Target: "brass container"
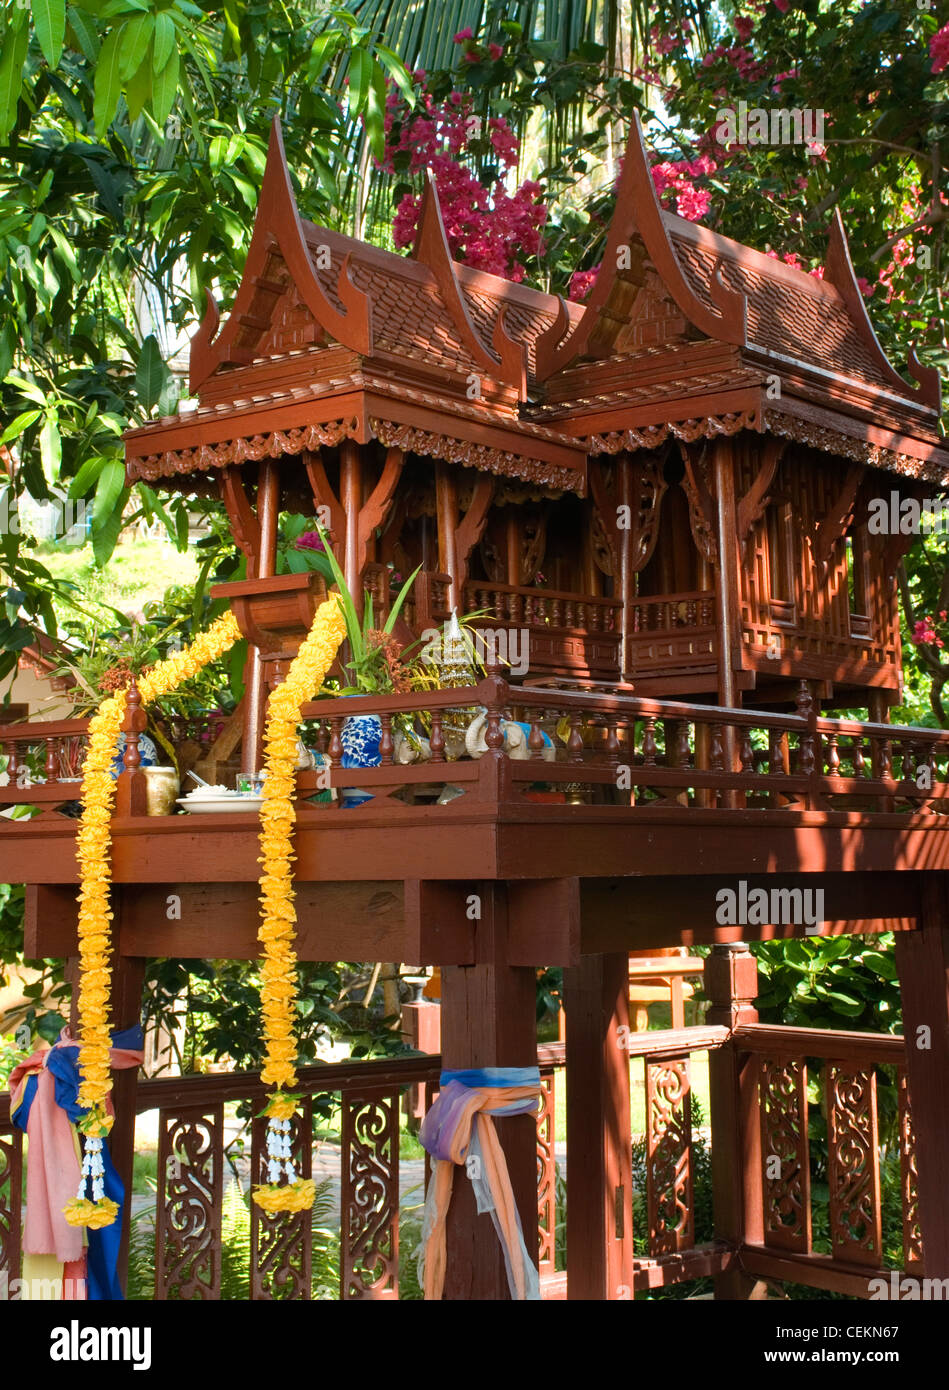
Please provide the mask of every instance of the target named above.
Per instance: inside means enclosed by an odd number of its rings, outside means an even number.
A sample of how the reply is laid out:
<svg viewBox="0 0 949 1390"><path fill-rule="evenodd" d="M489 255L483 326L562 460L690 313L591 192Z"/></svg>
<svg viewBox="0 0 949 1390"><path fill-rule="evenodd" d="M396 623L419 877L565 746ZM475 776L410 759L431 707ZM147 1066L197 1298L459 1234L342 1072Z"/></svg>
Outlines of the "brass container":
<svg viewBox="0 0 949 1390"><path fill-rule="evenodd" d="M171 766L152 766L143 768L147 784L146 803L148 816L166 816L174 813L176 800L180 791L180 782L177 770Z"/></svg>

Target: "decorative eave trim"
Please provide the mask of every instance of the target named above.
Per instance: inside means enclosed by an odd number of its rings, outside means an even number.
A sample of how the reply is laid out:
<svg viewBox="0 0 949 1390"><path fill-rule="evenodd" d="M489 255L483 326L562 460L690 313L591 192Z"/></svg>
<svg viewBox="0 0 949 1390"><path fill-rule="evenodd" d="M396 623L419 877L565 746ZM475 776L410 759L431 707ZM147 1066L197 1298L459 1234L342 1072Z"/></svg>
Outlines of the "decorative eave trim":
<svg viewBox="0 0 949 1390"><path fill-rule="evenodd" d="M497 355L488 350L471 317L456 276L439 204L435 177L429 170L423 188L416 239L411 256L432 274L443 302L464 344L471 353L474 360L487 373L515 389L519 402L527 399L528 358L526 345L510 337L504 325L506 305L500 304L493 342Z"/></svg>
<svg viewBox="0 0 949 1390"><path fill-rule="evenodd" d="M585 440L589 455L614 454L626 451L655 449L671 438L687 443L720 435L731 436L743 430L759 428L757 409L750 409L646 426L590 436Z"/></svg>
<svg viewBox="0 0 949 1390"><path fill-rule="evenodd" d="M514 477L557 491L572 491L583 497L586 492L586 470L569 468L506 450L451 437L434 431L428 431L403 424L370 417L370 424L374 437L388 447L399 447L404 451L432 457L504 476Z"/></svg>
<svg viewBox="0 0 949 1390"><path fill-rule="evenodd" d="M690 323L710 337L740 346L746 344L747 304L745 296L726 285L721 275L721 260L715 267L707 291L718 313L709 309L691 289L677 256L664 220L649 164L638 114L634 112L619 182L615 208L597 280L578 326L567 338L570 322L564 303L556 322L536 340L536 381L542 382L586 353L619 274L619 249L640 236L665 288Z"/></svg>
<svg viewBox="0 0 949 1390"><path fill-rule="evenodd" d="M907 364L909 372L919 384L915 389L909 386L891 364L878 339L869 317L854 272L845 229L839 208L835 208L829 231L829 243L823 278L837 290L858 333L877 361L890 385L896 388L901 398L930 406L938 413L941 406L941 384L938 370L921 366L913 347L909 351Z"/></svg>
<svg viewBox="0 0 949 1390"><path fill-rule="evenodd" d="M790 439L834 455L900 474L908 478L933 482L942 487L949 487L949 457L942 463L890 449L867 440L862 440L811 420L768 409L763 418L763 429L775 435Z"/></svg>
<svg viewBox="0 0 949 1390"><path fill-rule="evenodd" d="M357 438L361 432L360 421L355 417L320 425L314 424L283 431L277 431L179 450L171 450L129 460L125 468L128 483L140 480L152 482L176 475L182 475L291 454L337 444L344 438Z"/></svg>
<svg viewBox="0 0 949 1390"><path fill-rule="evenodd" d="M208 290L206 313L190 345L190 390L194 394L220 364L252 361L252 353L235 347L235 339L262 279L273 243L279 248L298 292L318 324L338 343L366 356L372 352L371 304L368 297L356 287L350 276L350 254L343 259L336 290L347 311L341 314L329 301L315 272L293 191L285 155L279 118L273 117L266 166L249 250L240 287L224 328L219 334L220 313Z"/></svg>

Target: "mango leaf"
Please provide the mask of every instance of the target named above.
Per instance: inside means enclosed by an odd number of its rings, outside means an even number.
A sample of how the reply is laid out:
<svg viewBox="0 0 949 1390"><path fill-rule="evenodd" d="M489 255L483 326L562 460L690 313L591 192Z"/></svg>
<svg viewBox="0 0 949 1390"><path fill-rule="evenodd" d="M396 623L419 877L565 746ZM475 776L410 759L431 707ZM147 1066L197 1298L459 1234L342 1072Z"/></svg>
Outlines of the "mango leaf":
<svg viewBox="0 0 949 1390"><path fill-rule="evenodd" d="M154 17L150 14L137 14L127 21L123 30L119 69L121 80L126 81L141 67L143 56L149 44L154 26Z"/></svg>
<svg viewBox="0 0 949 1390"><path fill-rule="evenodd" d="M69 24L79 49L85 58L91 63L96 63L100 49L100 42L96 31L89 14L70 5L67 12Z"/></svg>
<svg viewBox="0 0 949 1390"><path fill-rule="evenodd" d="M173 47L169 58L162 70L154 79L150 104L155 120L163 126L172 108L178 90L179 70L179 56L177 48Z"/></svg>
<svg viewBox="0 0 949 1390"><path fill-rule="evenodd" d="M307 64L306 76L309 83L316 83L322 74L329 61L339 48L343 36L338 32L328 32L317 37L312 46Z"/></svg>
<svg viewBox="0 0 949 1390"><path fill-rule="evenodd" d="M48 484L52 485L58 480L61 464L62 450L61 439L57 414L52 411L47 414L40 435L40 447L43 470Z"/></svg>
<svg viewBox="0 0 949 1390"><path fill-rule="evenodd" d="M113 552L123 525L123 512L131 490L124 487L115 500L113 511L98 531L93 522L93 552L97 564L101 567L107 563ZM119 468L123 467L119 461Z"/></svg>
<svg viewBox="0 0 949 1390"><path fill-rule="evenodd" d="M121 91L121 81L120 66L122 50L122 37L126 27L124 22L111 31L104 41L96 68L95 83L94 108L95 129L98 136L104 134L115 115Z"/></svg>
<svg viewBox="0 0 949 1390"><path fill-rule="evenodd" d="M143 342L136 370L136 391L139 399L146 410L150 410L156 405L161 393L167 371L155 336L151 333Z"/></svg>
<svg viewBox="0 0 949 1390"><path fill-rule="evenodd" d="M404 65L395 53L385 45L377 44L375 48L375 53L379 63L383 65L398 88L409 106L414 108L416 101L416 94L411 77Z"/></svg>
<svg viewBox="0 0 949 1390"><path fill-rule="evenodd" d="M5 444L14 439L18 438L34 423L39 419L42 413L40 410L30 410L21 413L10 423L0 436L0 444Z"/></svg>
<svg viewBox="0 0 949 1390"><path fill-rule="evenodd" d="M101 530L114 512L118 500L124 489L125 471L123 460L113 457L105 463L99 476L93 505L93 532Z"/></svg>
<svg viewBox="0 0 949 1390"><path fill-rule="evenodd" d="M16 113L23 81L23 74L29 43L29 28L24 22L14 33L8 30L0 57L0 138L6 138L16 121Z"/></svg>
<svg viewBox="0 0 949 1390"><path fill-rule="evenodd" d="M168 61L175 46L176 33L174 21L169 11L163 11L155 17L154 45L152 59L154 72L156 76L163 70Z"/></svg>
<svg viewBox="0 0 949 1390"><path fill-rule="evenodd" d="M43 54L52 69L58 66L62 53L66 19L65 0L32 0L32 12L35 31Z"/></svg>
<svg viewBox="0 0 949 1390"><path fill-rule="evenodd" d="M376 159L382 160L385 152L384 120L386 108L386 87L383 69L377 64L373 62L365 115L365 126L371 149Z"/></svg>
<svg viewBox="0 0 949 1390"><path fill-rule="evenodd" d="M71 481L68 492L68 498L75 499L85 496L93 485L98 479L107 461L106 456L96 455L85 460Z"/></svg>

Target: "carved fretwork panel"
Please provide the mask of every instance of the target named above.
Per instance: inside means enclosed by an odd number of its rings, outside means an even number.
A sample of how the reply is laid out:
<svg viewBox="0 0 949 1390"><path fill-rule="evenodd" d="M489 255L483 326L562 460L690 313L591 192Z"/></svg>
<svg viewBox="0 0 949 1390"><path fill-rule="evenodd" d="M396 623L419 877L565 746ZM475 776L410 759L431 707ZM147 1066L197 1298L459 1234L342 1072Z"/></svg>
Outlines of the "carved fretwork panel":
<svg viewBox="0 0 949 1390"><path fill-rule="evenodd" d="M274 309L270 326L259 346L256 356L264 358L281 354L315 344L325 344L326 338L307 306L303 302L295 285L291 285Z"/></svg>
<svg viewBox="0 0 949 1390"><path fill-rule="evenodd" d="M827 1062L825 1073L826 1100L828 1123L828 1172L831 1237L833 1256L844 1261L878 1267L882 1262L882 1246L876 1086L876 1072L843 1063Z"/></svg>
<svg viewBox="0 0 949 1390"><path fill-rule="evenodd" d="M360 1094L345 1094L342 1101L341 1216L341 1299L398 1299L399 1169L399 1094L373 1088Z"/></svg>
<svg viewBox="0 0 949 1390"><path fill-rule="evenodd" d="M21 1132L16 1128L0 1131L0 1286L6 1280L8 1285L20 1277L21 1241L22 1140Z"/></svg>
<svg viewBox="0 0 949 1390"><path fill-rule="evenodd" d="M312 1215L311 1211L269 1214L251 1202L251 1267L250 1290L252 1300L310 1300L312 1276ZM308 1180L312 1173L312 1100L307 1095L301 1102L300 1110L293 1117L291 1133L292 1160L297 1173ZM268 1182L266 1144L267 1118L259 1115L252 1123L251 1169L252 1187Z"/></svg>
<svg viewBox="0 0 949 1390"><path fill-rule="evenodd" d="M661 503L668 486L663 473L667 450L644 452L632 458L609 463L602 459L592 461L589 472L590 488L594 504L594 541L597 564L604 573L615 574L619 572L621 533L628 530L630 550L630 573L638 573L647 565L654 552L658 536ZM621 477L623 468L628 469L628 490Z"/></svg>
<svg viewBox="0 0 949 1390"><path fill-rule="evenodd" d="M637 289L625 323L620 327L615 339L615 351L619 352L659 346L685 338L688 328L685 317L665 288L661 279L652 267L647 267L644 274L644 284Z"/></svg>
<svg viewBox="0 0 949 1390"><path fill-rule="evenodd" d="M700 451L682 445L682 454L685 466L682 485L688 499L690 523L693 538L700 553L712 565L718 565L718 549L715 505L713 495L711 458L707 447L703 445Z"/></svg>
<svg viewBox="0 0 949 1390"><path fill-rule="evenodd" d="M539 1270L541 1274L555 1269L556 1225L555 1115L555 1074L551 1073L541 1078L540 1107L537 1114L538 1210L539 1240Z"/></svg>
<svg viewBox="0 0 949 1390"><path fill-rule="evenodd" d="M805 1061L791 1060L778 1061L761 1058L759 1077L759 1112L760 1116L765 1245L808 1254L811 1247L811 1218L807 1122L807 1070Z"/></svg>
<svg viewBox="0 0 949 1390"><path fill-rule="evenodd" d="M912 1119L912 1110L908 1079L905 1071L900 1069L898 1074L899 1124L904 1264L909 1265L923 1262L923 1249L918 1207L918 1175Z"/></svg>
<svg viewBox="0 0 949 1390"><path fill-rule="evenodd" d="M694 1244L694 1218L691 1143L691 1089L688 1057L657 1063L645 1061L647 1123L646 1144L646 1166L648 1245L650 1257L690 1249Z"/></svg>
<svg viewBox="0 0 949 1390"><path fill-rule="evenodd" d="M221 1289L221 1240L223 1157L223 1105L161 1110L159 1128L155 1295L157 1300L219 1300Z"/></svg>
<svg viewBox="0 0 949 1390"><path fill-rule="evenodd" d="M480 541L480 555L487 577L497 583L513 584L519 586L530 584L543 563L547 537L547 513L542 507L522 505L494 509L488 516ZM513 553L516 561L516 575L509 572L514 566L508 561L511 554L509 529L513 526L515 530Z"/></svg>

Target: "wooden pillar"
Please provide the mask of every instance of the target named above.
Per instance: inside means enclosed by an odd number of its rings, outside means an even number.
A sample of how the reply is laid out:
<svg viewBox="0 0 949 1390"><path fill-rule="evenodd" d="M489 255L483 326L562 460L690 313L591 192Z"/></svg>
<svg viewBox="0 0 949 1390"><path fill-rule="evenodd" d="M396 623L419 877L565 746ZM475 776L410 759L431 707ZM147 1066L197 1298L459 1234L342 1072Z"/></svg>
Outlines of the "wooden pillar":
<svg viewBox="0 0 949 1390"><path fill-rule="evenodd" d="M949 1107L949 912L949 887L946 874L922 876L920 930L896 933L896 959L902 995L903 1029L917 1171L918 1208L925 1278L946 1280L949 1276Z"/></svg>
<svg viewBox="0 0 949 1390"><path fill-rule="evenodd" d="M710 1116L712 1139L712 1173L715 1237L738 1248L744 1243L763 1244L762 1166L757 1104L757 1058L741 1051L731 1042L709 1052ZM758 1021L753 1003L758 991L756 961L745 943L715 944L705 962L704 989L711 1003L706 1020L709 1024L729 1027ZM766 1299L767 1286L736 1267L715 1277L715 1299Z"/></svg>
<svg viewBox="0 0 949 1390"><path fill-rule="evenodd" d="M621 672L624 679L631 676L631 636L633 620L633 611L636 595L636 576L633 557L633 529L632 462L628 453L622 453L617 457L616 468L617 504L629 509L630 524L616 531L618 555L615 595L622 601L621 625L622 641Z"/></svg>
<svg viewBox="0 0 949 1390"><path fill-rule="evenodd" d="M438 530L438 560L440 572L451 577L449 602L452 608L461 607L461 596L458 571L456 536L458 522L458 507L456 478L449 465L442 461L437 461L435 470L437 526Z"/></svg>
<svg viewBox="0 0 949 1390"><path fill-rule="evenodd" d="M507 931L507 904L504 884L481 884L482 914L477 930L479 957L493 957L490 963L442 967L442 1065L447 1070L494 1066L536 1066L536 977L533 967L511 967L502 962ZM510 1292L501 1248L490 1215L478 1215L473 1188L463 1168L456 1169L447 1224L447 1264L444 1299L456 1301L509 1300ZM532 1113L493 1121L505 1156L528 1251L535 1265L538 1257L537 1170L536 1118Z"/></svg>
<svg viewBox="0 0 949 1390"><path fill-rule="evenodd" d="M259 769L262 759L263 730L266 698L265 673L259 650L254 644L249 644L243 675L245 692L242 744L242 771L254 773ZM260 529L260 547L255 566L255 578L270 578L276 573L276 556L280 501L280 490L278 466L274 460L263 460L260 465L257 494L257 518Z"/></svg>
<svg viewBox="0 0 949 1390"><path fill-rule="evenodd" d="M359 519L363 501L362 494L362 457L360 445L355 440L344 440L340 446L340 503L346 518L343 569L347 585L357 605L361 607L362 591L359 549Z"/></svg>
<svg viewBox="0 0 949 1390"><path fill-rule="evenodd" d="M583 956L579 966L564 968L564 1003L566 1029L567 1131L568 1135L567 1208L568 1299L607 1301L632 1297L633 1263L631 1131L628 1051L623 1043L628 1025L628 955L624 952Z"/></svg>
<svg viewBox="0 0 949 1390"><path fill-rule="evenodd" d="M112 1098L115 1109L115 1119L108 1141L111 1157L125 1188L126 1200L121 1218L122 1228L118 1262L118 1275L123 1288L127 1277L130 1231L131 1197L135 1146L136 1100L138 1069L129 1068L113 1072ZM115 955L113 959L111 1021L113 1031L123 1030L141 1022L142 1000L145 960Z"/></svg>
<svg viewBox="0 0 949 1390"><path fill-rule="evenodd" d="M713 465L719 565L718 582L716 594L719 644L719 671L718 702L720 706L735 708L737 695L735 669L740 657L740 620L739 559L737 535L734 453L732 439L719 437L714 446Z"/></svg>

